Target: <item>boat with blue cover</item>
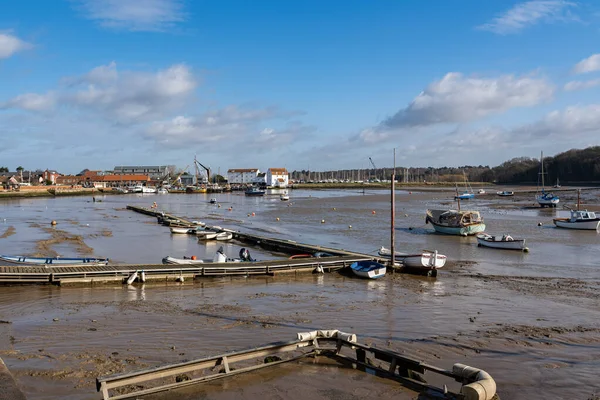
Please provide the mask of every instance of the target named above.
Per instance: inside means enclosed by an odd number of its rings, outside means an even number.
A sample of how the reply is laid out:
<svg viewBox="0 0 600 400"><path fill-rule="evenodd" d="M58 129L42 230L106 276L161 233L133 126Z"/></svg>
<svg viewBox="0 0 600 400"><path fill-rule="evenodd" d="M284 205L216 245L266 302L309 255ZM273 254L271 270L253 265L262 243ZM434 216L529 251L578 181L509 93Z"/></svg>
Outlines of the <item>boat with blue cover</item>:
<svg viewBox="0 0 600 400"><path fill-rule="evenodd" d="M372 279L376 279L385 276L386 272L386 266L382 264L378 263L374 261L359 261L351 264L350 267L354 274L362 278Z"/></svg>
<svg viewBox="0 0 600 400"><path fill-rule="evenodd" d="M246 190L245 193L246 196L264 196L265 192L265 190L260 190L262 189L255 187L253 187Z"/></svg>

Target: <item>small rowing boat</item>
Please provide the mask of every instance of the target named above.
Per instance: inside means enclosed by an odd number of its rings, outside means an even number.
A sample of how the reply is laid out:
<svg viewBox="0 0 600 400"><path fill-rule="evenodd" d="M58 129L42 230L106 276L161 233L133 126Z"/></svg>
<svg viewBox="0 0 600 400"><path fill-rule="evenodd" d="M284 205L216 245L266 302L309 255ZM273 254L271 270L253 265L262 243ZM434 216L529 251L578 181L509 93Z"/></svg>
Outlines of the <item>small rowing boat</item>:
<svg viewBox="0 0 600 400"><path fill-rule="evenodd" d="M362 278L372 279L376 279L385 276L386 272L386 266L383 265L374 261L359 261L351 264L350 267L354 274Z"/></svg>
<svg viewBox="0 0 600 400"><path fill-rule="evenodd" d="M480 233L476 235L479 247L486 247L498 249L515 250L523 251L527 252L529 249L525 245L525 239L515 239L511 236L507 234L500 237L490 235L486 233Z"/></svg>
<svg viewBox="0 0 600 400"><path fill-rule="evenodd" d="M107 265L110 259L106 258L72 258L50 257L39 257L17 256L0 255L0 261L2 261L13 264L28 265L72 265L70 266L79 265Z"/></svg>
<svg viewBox="0 0 600 400"><path fill-rule="evenodd" d="M440 254L436 251L424 250L422 253L412 254L395 251L395 261L402 261L405 267L424 269L437 269L441 268L445 265L447 258L445 255ZM382 246L379 250L379 255L391 258L391 250Z"/></svg>
<svg viewBox="0 0 600 400"><path fill-rule="evenodd" d="M215 239L219 241L227 241L232 239L233 238L233 234L230 232L221 232L216 235Z"/></svg>
<svg viewBox="0 0 600 400"><path fill-rule="evenodd" d="M198 231L197 230L196 235L199 241L206 240L216 239L217 234L216 232L206 231Z"/></svg>

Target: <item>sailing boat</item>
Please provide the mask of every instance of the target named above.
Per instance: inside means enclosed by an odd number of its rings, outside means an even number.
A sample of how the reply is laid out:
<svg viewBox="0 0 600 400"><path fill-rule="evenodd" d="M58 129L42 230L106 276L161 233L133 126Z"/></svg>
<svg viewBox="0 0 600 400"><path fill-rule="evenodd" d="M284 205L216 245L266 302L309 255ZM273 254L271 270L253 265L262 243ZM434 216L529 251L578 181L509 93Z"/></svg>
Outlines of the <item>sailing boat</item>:
<svg viewBox="0 0 600 400"><path fill-rule="evenodd" d="M458 193L458 189L456 186L456 192L455 199L460 199L462 200L467 199L471 199L475 197L475 195L469 183L463 170L463 172L465 188L464 192L461 194Z"/></svg>
<svg viewBox="0 0 600 400"><path fill-rule="evenodd" d="M541 174L542 187L541 194L536 195L536 199L542 208L547 206L550 207L556 207L559 202L559 197L554 195L555 194L545 192L544 179L545 174L544 169L543 152L541 152L541 169L540 176Z"/></svg>

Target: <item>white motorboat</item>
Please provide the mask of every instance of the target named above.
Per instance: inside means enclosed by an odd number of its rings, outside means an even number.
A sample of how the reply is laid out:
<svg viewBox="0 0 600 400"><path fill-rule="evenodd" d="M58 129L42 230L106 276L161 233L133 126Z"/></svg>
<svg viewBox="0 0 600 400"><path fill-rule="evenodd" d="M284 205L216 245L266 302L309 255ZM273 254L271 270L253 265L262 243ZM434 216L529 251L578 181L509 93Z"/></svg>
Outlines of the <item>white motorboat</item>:
<svg viewBox="0 0 600 400"><path fill-rule="evenodd" d="M405 267L427 269L438 269L443 267L447 260L447 256L440 254L436 251L430 251L426 250L418 254L412 254L395 251L395 261L402 261ZM382 246L379 250L379 255L391 258L391 250Z"/></svg>
<svg viewBox="0 0 600 400"><path fill-rule="evenodd" d="M479 247L487 247L499 249L526 251L530 250L525 246L525 239L515 239L511 236L507 234L500 236L493 236L483 232L476 235Z"/></svg>
<svg viewBox="0 0 600 400"><path fill-rule="evenodd" d="M586 210L580 210L580 190L578 190L577 210L570 210L570 217L566 218L557 218L553 219L555 226L562 228L582 230L598 230L600 226L600 218L593 212Z"/></svg>
<svg viewBox="0 0 600 400"><path fill-rule="evenodd" d="M157 188L155 187L142 186L142 193L147 194L156 194L157 192Z"/></svg>
<svg viewBox="0 0 600 400"><path fill-rule="evenodd" d="M169 194L168 189L164 188L166 187L162 187L158 189L157 188L157 193L160 194Z"/></svg>
<svg viewBox="0 0 600 400"><path fill-rule="evenodd" d="M284 193L280 195L280 200L283 201L289 201L290 198L287 192L288 191L284 192Z"/></svg>

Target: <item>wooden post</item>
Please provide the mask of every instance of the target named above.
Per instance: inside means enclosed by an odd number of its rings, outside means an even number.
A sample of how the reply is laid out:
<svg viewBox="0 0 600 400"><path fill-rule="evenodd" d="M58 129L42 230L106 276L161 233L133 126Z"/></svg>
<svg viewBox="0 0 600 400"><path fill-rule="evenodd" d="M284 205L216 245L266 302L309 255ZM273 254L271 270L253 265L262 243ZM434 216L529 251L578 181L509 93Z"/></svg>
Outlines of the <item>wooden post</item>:
<svg viewBox="0 0 600 400"><path fill-rule="evenodd" d="M391 261L392 271L394 271L395 263L395 163L396 153L394 147L394 158L392 175L391 190L391 238L390 236L391 244L390 243L391 250Z"/></svg>

